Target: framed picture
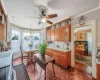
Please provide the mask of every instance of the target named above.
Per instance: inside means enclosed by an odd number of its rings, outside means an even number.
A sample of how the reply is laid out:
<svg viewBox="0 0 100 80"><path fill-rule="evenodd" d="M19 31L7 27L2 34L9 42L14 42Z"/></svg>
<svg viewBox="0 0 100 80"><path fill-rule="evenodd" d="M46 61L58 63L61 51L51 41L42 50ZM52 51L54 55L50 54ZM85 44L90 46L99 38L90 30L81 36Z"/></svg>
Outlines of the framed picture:
<svg viewBox="0 0 100 80"><path fill-rule="evenodd" d="M85 40L83 41L87 40L87 33L83 32L80 32L76 33L76 40Z"/></svg>

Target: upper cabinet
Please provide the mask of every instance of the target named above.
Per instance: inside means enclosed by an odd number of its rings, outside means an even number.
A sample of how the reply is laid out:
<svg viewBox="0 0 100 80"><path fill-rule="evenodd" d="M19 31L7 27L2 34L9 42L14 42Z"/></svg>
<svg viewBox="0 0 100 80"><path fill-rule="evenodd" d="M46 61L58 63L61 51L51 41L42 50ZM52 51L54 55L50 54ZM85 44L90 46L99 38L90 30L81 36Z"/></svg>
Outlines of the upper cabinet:
<svg viewBox="0 0 100 80"><path fill-rule="evenodd" d="M62 21L64 22L60 22L55 24L48 27L47 28L47 41L56 41L67 42L71 42L71 26L69 22L67 24L66 21ZM69 20L70 22L70 19Z"/></svg>
<svg viewBox="0 0 100 80"><path fill-rule="evenodd" d="M55 28L51 29L51 41L54 41L55 39L55 29L53 29Z"/></svg>
<svg viewBox="0 0 100 80"><path fill-rule="evenodd" d="M47 41L58 41L67 42L71 42L71 26L69 25L64 25L66 26L62 26L58 28L54 28L49 30L47 30Z"/></svg>
<svg viewBox="0 0 100 80"><path fill-rule="evenodd" d="M4 42L2 41L6 40L6 34L7 36L6 32L7 28L6 25L7 27L6 22L7 24L6 16L4 12L4 10L0 2L0 42Z"/></svg>
<svg viewBox="0 0 100 80"><path fill-rule="evenodd" d="M4 27L1 23L0 25L0 42L3 42L4 40Z"/></svg>
<svg viewBox="0 0 100 80"><path fill-rule="evenodd" d="M61 36L61 41L66 41L67 40L66 37L67 36L66 33L66 26L62 26L61 28L60 26L61 34L60 32Z"/></svg>
<svg viewBox="0 0 100 80"><path fill-rule="evenodd" d="M47 41L51 41L51 30L47 30Z"/></svg>
<svg viewBox="0 0 100 80"><path fill-rule="evenodd" d="M61 32L60 28L55 28L55 41L60 41L61 40L60 36L61 36L60 32Z"/></svg>
<svg viewBox="0 0 100 80"><path fill-rule="evenodd" d="M66 40L67 42L71 42L71 26L70 25L66 25Z"/></svg>

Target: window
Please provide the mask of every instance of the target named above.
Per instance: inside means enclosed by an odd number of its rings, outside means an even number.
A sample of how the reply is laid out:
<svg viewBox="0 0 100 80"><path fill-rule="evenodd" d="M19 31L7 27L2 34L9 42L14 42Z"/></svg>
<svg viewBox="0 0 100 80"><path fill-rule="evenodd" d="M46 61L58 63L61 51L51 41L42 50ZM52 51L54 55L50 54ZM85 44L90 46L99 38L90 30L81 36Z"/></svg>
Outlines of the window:
<svg viewBox="0 0 100 80"><path fill-rule="evenodd" d="M31 40L29 36L30 36L30 33L28 32L24 32L22 36L22 41L23 45L22 43L23 49L25 51L31 50L30 49L29 45Z"/></svg>
<svg viewBox="0 0 100 80"><path fill-rule="evenodd" d="M39 44L40 44L40 33L33 33L32 41L33 47L33 49L37 49Z"/></svg>
<svg viewBox="0 0 100 80"><path fill-rule="evenodd" d="M11 41L11 48L14 52L15 53L21 52L20 51L20 32L15 30L12 30Z"/></svg>

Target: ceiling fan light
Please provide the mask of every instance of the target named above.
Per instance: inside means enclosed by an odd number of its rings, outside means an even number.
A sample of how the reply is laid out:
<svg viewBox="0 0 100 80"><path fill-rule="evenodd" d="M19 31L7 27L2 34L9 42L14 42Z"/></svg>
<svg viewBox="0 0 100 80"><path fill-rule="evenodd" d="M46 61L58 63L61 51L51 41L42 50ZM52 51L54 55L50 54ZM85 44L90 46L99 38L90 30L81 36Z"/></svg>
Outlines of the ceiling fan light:
<svg viewBox="0 0 100 80"><path fill-rule="evenodd" d="M41 21L43 22L46 22L46 19L44 18L43 17Z"/></svg>

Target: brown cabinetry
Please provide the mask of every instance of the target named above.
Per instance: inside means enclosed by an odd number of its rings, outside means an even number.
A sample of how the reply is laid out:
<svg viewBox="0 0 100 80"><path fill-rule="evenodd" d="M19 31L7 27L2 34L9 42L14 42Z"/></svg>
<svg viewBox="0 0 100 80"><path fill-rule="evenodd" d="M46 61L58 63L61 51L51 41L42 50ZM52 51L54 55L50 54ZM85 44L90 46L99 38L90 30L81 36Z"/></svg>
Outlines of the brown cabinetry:
<svg viewBox="0 0 100 80"><path fill-rule="evenodd" d="M71 42L71 26L70 25L66 25L66 40L67 42Z"/></svg>
<svg viewBox="0 0 100 80"><path fill-rule="evenodd" d="M64 55L60 53L58 53L57 59L56 63L64 67L65 69L67 66L67 61L66 63L67 59L67 56Z"/></svg>
<svg viewBox="0 0 100 80"><path fill-rule="evenodd" d="M6 32L7 28L6 30L7 26L6 25L7 21L6 16L4 12L4 10L0 2L0 42L4 42L2 41L6 40L7 35Z"/></svg>
<svg viewBox="0 0 100 80"><path fill-rule="evenodd" d="M4 27L1 23L0 25L0 42L3 42L4 40Z"/></svg>
<svg viewBox="0 0 100 80"><path fill-rule="evenodd" d="M68 68L70 66L71 62L71 52L70 51L66 52L55 50L51 49L47 49L46 52L46 54L54 58L56 63L60 65L65 68Z"/></svg>
<svg viewBox="0 0 100 80"><path fill-rule="evenodd" d="M51 30L47 30L47 41L51 41Z"/></svg>
<svg viewBox="0 0 100 80"><path fill-rule="evenodd" d="M61 34L60 35L61 31L60 28L55 28L55 41L60 41L61 39L60 40Z"/></svg>
<svg viewBox="0 0 100 80"><path fill-rule="evenodd" d="M97 80L100 80L100 64L97 64Z"/></svg>
<svg viewBox="0 0 100 80"><path fill-rule="evenodd" d="M55 29L51 29L51 41L54 41L55 39Z"/></svg>
<svg viewBox="0 0 100 80"><path fill-rule="evenodd" d="M66 41L67 40L66 37L67 36L66 33L66 26L62 26L60 29L61 31L61 41Z"/></svg>
<svg viewBox="0 0 100 80"><path fill-rule="evenodd" d="M61 26L61 27L47 30L47 41L58 41L71 42L71 26L69 25L64 25L66 26Z"/></svg>
<svg viewBox="0 0 100 80"><path fill-rule="evenodd" d="M62 26L60 30L61 30L61 41L70 42L71 42L71 26L69 25L64 25L66 26Z"/></svg>

